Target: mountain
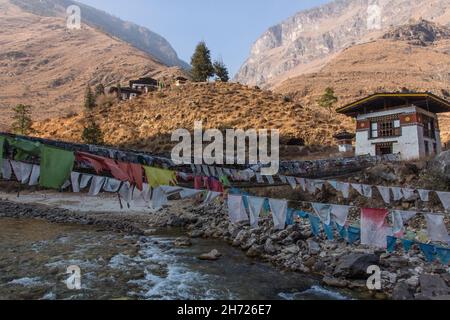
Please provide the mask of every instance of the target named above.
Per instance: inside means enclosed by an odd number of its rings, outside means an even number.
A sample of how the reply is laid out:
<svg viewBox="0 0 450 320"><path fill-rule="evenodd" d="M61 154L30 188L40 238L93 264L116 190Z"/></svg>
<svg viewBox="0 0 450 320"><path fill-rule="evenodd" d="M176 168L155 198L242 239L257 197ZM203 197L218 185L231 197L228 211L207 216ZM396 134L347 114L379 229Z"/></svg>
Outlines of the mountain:
<svg viewBox="0 0 450 320"><path fill-rule="evenodd" d="M119 39L110 36L90 26L82 24L82 30L67 30L65 19L57 16L42 16L28 12L6 0L0 0L0 130L7 130L11 116L11 107L20 103L33 105L33 118L37 120L66 115L81 110L83 103L83 97L87 84L94 85L101 83L108 85L126 82L131 79L143 76L167 76L184 73L179 67L168 67L155 58Z"/></svg>
<svg viewBox="0 0 450 320"><path fill-rule="evenodd" d="M380 37L390 28L407 24L413 19L417 20L421 18L446 25L450 23L450 0L337 0L310 10L300 12L281 23L270 28L255 42L251 50L250 56L235 76L235 80L245 84L271 87L280 83L287 78L319 70L341 51L352 46L372 41ZM371 18L380 16L380 20Z"/></svg>
<svg viewBox="0 0 450 320"><path fill-rule="evenodd" d="M336 56L324 67L320 71L291 78L276 86L274 90L300 102L301 104L319 108L316 101L324 92L327 87L332 87L339 98L339 105L344 105L376 92L388 92L411 91L421 92L430 91L448 100L450 99L450 29L427 21L422 20L416 23L406 25L391 29L375 41L354 46L344 50ZM441 135L444 142L450 142L450 114L442 114L441 119Z"/></svg>
<svg viewBox="0 0 450 320"><path fill-rule="evenodd" d="M194 121L202 120L205 128L226 129L230 128L249 129L280 129L282 144L301 144L301 139L308 145L333 145L333 134L342 129L352 130L353 125L344 124L347 117L340 115L331 118L327 112L306 108L282 95L235 83L189 83L180 87L167 88L160 92L152 92L130 101L123 101L108 108L97 108L94 112L94 118L101 128L107 144L160 153L170 151L174 144L170 142L171 133L176 129L184 128L193 131ZM79 142L85 121L84 113L72 116L35 123L36 136L49 137Z"/></svg>
<svg viewBox="0 0 450 320"><path fill-rule="evenodd" d="M76 5L80 7L82 22L94 28L98 29L111 36L115 37L124 41L147 53L167 66L178 66L187 69L191 68L188 64L178 58L177 54L168 41L161 36L144 27L135 24L130 22L124 21L105 12L75 1L69 0L10 0L12 3L26 11L40 16L51 17L66 17L66 9L71 5Z"/></svg>

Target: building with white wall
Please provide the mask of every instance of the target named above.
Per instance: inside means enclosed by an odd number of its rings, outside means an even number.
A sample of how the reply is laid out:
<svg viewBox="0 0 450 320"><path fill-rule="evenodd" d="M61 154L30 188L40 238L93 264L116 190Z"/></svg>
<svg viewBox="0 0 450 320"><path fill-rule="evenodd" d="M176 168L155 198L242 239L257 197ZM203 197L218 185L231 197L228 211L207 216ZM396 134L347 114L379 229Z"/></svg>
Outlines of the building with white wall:
<svg viewBox="0 0 450 320"><path fill-rule="evenodd" d="M356 145L355 149L356 155L369 155L400 154L402 159L409 160L439 154L442 150L437 113L450 112L450 102L430 93L378 93L339 108L337 112L355 118L357 127L356 132Z"/></svg>

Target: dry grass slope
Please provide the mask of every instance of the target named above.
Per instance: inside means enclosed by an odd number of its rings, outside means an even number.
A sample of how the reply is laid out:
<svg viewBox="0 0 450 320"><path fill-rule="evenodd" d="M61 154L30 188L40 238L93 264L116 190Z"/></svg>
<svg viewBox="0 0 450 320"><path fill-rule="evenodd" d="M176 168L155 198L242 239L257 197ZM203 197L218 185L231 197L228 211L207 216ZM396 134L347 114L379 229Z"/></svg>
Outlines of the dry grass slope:
<svg viewBox="0 0 450 320"><path fill-rule="evenodd" d="M181 87L168 88L163 91L150 93L131 101L121 102L109 108L97 110L94 115L100 125L108 144L134 148L156 152L165 152L171 149L170 136L174 129L183 128L190 130L194 129L194 122L202 120L205 128L279 129L284 140L292 137L304 139L308 145L320 144L333 144L333 134L342 129L351 129L353 125L347 126L343 116L335 116L331 118L324 112L303 107L298 103L287 101L283 95L248 87L234 83L218 83L190 83ZM39 136L56 138L73 141L79 141L85 119L83 113L73 117L54 119L36 124L35 128Z"/></svg>

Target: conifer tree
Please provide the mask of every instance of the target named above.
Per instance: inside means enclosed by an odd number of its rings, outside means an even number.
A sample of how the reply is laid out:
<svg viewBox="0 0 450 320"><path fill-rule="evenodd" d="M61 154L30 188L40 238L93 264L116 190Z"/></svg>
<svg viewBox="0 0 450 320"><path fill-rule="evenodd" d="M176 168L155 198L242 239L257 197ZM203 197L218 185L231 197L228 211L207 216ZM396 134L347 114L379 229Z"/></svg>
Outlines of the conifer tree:
<svg viewBox="0 0 450 320"><path fill-rule="evenodd" d="M229 74L227 68L223 62L224 61L218 60L216 61L215 61L213 65L215 74L220 81L224 82L228 82L229 80Z"/></svg>
<svg viewBox="0 0 450 320"><path fill-rule="evenodd" d="M12 120L11 128L14 133L22 135L26 135L33 132L32 126L31 111L32 106L20 104L13 108L14 115L12 116Z"/></svg>
<svg viewBox="0 0 450 320"><path fill-rule="evenodd" d="M210 55L210 51L207 47L205 42L201 41L197 46L193 55L191 59L191 63L192 69L191 68L192 80L195 82L204 82L214 75L214 68L211 61Z"/></svg>
<svg viewBox="0 0 450 320"><path fill-rule="evenodd" d="M325 92L317 101L319 105L320 106L327 109L329 111L330 115L331 116L335 103L337 103L338 99L335 95L334 90L333 88L329 87L327 88L326 88Z"/></svg>

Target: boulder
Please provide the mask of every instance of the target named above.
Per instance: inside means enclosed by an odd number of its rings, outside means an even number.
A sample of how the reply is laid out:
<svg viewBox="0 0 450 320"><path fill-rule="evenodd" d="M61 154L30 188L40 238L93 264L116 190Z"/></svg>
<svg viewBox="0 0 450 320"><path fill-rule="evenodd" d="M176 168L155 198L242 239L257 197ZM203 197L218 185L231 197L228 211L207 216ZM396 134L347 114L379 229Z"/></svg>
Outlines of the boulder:
<svg viewBox="0 0 450 320"><path fill-rule="evenodd" d="M358 253L351 253L340 258L334 272L334 275L339 276L344 276L350 279L367 279L369 275L367 274L367 270L369 266L374 265L379 265L380 260L379 256L374 254Z"/></svg>
<svg viewBox="0 0 450 320"><path fill-rule="evenodd" d="M174 241L174 245L177 247L188 247L192 246L192 243L190 239L186 237L181 237L179 238L178 238Z"/></svg>
<svg viewBox="0 0 450 320"><path fill-rule="evenodd" d="M308 249L308 253L311 255L316 255L320 253L321 249L319 244L313 240L309 239L307 241Z"/></svg>
<svg viewBox="0 0 450 320"><path fill-rule="evenodd" d="M414 298L414 293L410 286L407 283L403 282L399 282L394 288L392 294L392 299L395 300L413 300Z"/></svg>
<svg viewBox="0 0 450 320"><path fill-rule="evenodd" d="M203 254L198 257L198 259L203 260L210 261L214 261L219 259L222 255L218 250L214 249L211 252Z"/></svg>
<svg viewBox="0 0 450 320"><path fill-rule="evenodd" d="M429 299L440 296L450 295L450 288L444 280L438 275L428 274L424 274L419 277L419 280L421 291L420 295L417 297L420 299Z"/></svg>

